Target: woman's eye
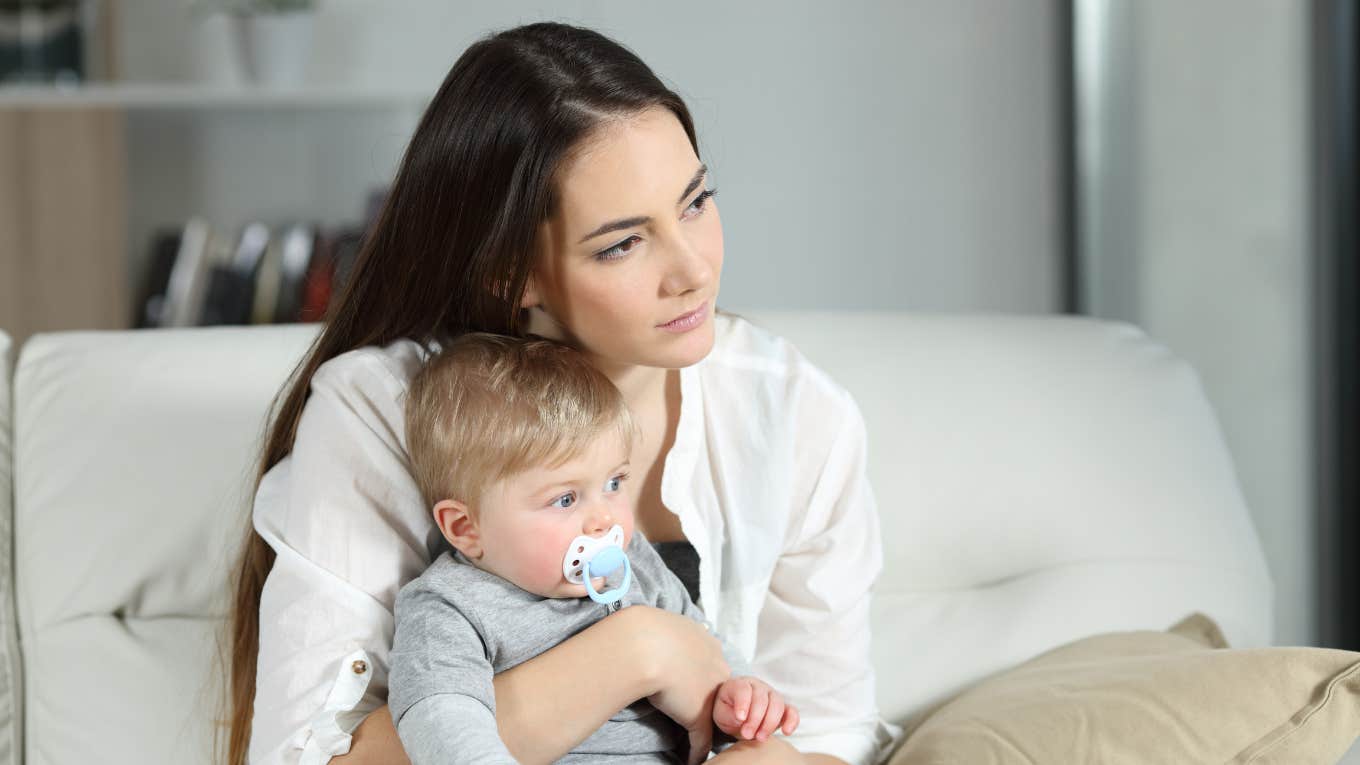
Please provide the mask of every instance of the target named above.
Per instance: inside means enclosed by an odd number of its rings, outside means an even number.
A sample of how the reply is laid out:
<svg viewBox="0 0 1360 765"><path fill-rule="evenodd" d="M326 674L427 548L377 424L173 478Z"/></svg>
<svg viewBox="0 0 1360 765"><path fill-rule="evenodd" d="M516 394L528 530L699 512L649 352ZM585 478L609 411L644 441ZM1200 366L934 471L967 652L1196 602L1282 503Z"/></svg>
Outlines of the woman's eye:
<svg viewBox="0 0 1360 765"><path fill-rule="evenodd" d="M553 500L549 505L565 509L569 508L574 505L576 499L574 493L575 492L569 492Z"/></svg>
<svg viewBox="0 0 1360 765"><path fill-rule="evenodd" d="M629 245L641 239L634 234L624 241L596 254L595 259L601 261L605 261L616 260L625 256L633 248L630 246L625 249L625 245Z"/></svg>
<svg viewBox="0 0 1360 765"><path fill-rule="evenodd" d="M630 252L637 242L641 241L639 237L634 235L605 250L599 252L594 256L597 261L611 261L621 259ZM687 210L692 209L698 211L689 218L699 217L707 208L707 201L716 195L718 188L712 188L704 191L696 197Z"/></svg>
<svg viewBox="0 0 1360 765"><path fill-rule="evenodd" d="M694 209L698 211L694 217L702 214L707 208L707 200L716 195L718 189L714 188L706 190L696 197L694 201L690 204L690 209Z"/></svg>

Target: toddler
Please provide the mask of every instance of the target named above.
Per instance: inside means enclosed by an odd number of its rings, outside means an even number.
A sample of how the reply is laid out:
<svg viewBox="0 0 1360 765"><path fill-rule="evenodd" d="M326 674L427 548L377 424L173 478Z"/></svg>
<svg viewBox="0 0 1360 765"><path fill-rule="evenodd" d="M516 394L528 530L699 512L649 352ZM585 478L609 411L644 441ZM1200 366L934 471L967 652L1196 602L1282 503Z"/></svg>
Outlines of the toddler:
<svg viewBox="0 0 1360 765"><path fill-rule="evenodd" d="M492 677L554 646L620 608L642 603L705 621L683 585L634 525L633 502L624 488L635 427L621 393L577 351L551 341L476 333L461 336L429 361L412 380L405 403L406 435L413 475L440 531L451 547L397 594L389 679L389 710L412 763L515 763L497 732ZM708 746L691 747L685 730L642 698L619 712L558 762L684 762L687 749L690 765L708 757ZM723 652L734 674L717 689L713 710L714 726L731 737L748 738L763 726L793 733L799 714L764 682L747 675L745 664L724 641Z"/></svg>

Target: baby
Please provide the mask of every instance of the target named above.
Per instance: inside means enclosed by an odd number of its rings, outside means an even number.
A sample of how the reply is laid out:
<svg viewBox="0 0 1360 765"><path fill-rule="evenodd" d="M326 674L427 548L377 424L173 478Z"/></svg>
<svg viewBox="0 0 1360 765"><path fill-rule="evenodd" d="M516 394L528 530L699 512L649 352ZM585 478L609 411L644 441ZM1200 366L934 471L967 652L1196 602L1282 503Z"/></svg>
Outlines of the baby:
<svg viewBox="0 0 1360 765"><path fill-rule="evenodd" d="M624 606L646 604L705 621L683 585L634 525L633 501L624 488L635 426L619 391L579 353L554 342L469 333L433 357L412 380L405 403L406 435L414 476L437 525L451 547L397 594L389 680L389 710L412 763L515 763L497 732L492 677L554 646ZM708 746L691 747L685 729L642 699L620 711L558 762L683 762L686 750L691 765L708 757ZM763 727L793 733L799 714L765 683L748 675L745 664L724 641L723 653L734 674L716 689L713 724L731 737L750 738Z"/></svg>

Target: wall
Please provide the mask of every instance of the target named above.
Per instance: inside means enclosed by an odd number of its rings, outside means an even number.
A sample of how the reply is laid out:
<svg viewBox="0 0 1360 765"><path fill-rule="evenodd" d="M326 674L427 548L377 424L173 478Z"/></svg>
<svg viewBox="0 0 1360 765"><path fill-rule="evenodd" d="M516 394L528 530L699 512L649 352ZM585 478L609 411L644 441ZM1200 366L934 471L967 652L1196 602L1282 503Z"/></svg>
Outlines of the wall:
<svg viewBox="0 0 1360 765"><path fill-rule="evenodd" d="M379 4L354 0L321 2L310 79L316 84L432 91L467 44L491 30L546 18L590 25L631 47L688 101L700 131L700 146L720 193L726 240L724 303L752 307L833 307L1044 312L1057 308L1059 217L1056 166L1053 33L1056 1L1006 3L941 0L896 3L720 2L653 4L601 2L460 4L424 0ZM312 186L327 217L356 215L362 198L336 198L337 177L356 182L391 172L416 115L361 115L345 135L336 113L295 116L265 110L242 115L215 113L146 118L129 127L139 157L166 155L179 167L194 165L195 193L185 199L175 174L135 177L133 198L157 200L134 210L142 238L158 217L171 221L197 203L216 219L242 219ZM132 80L238 82L241 74L230 67L231 39L225 18L194 19L182 3L129 2L117 29L122 75ZM334 168L337 146L352 146L362 167Z"/></svg>
<svg viewBox="0 0 1360 765"><path fill-rule="evenodd" d="M1311 277L1307 199L1307 4L1257 0L1097 0L1087 3L1118 19L1111 44L1119 51L1111 71L1108 111L1128 116L1099 123L1106 172L1096 175L1095 218L1104 222L1088 244L1090 290L1095 314L1134 321L1196 366L1218 414L1276 583L1276 642L1307 645L1315 641L1314 500L1311 478L1309 281Z"/></svg>

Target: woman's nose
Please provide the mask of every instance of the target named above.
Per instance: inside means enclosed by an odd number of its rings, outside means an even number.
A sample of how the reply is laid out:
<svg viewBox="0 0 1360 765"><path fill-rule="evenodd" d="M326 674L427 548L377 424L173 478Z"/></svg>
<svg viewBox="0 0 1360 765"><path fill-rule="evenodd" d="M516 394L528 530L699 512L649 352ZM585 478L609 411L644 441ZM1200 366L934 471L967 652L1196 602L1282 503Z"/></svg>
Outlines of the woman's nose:
<svg viewBox="0 0 1360 765"><path fill-rule="evenodd" d="M713 279L713 270L708 259L683 237L680 237L675 246L664 277L662 287L666 295L680 295L705 288Z"/></svg>

